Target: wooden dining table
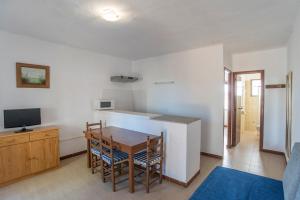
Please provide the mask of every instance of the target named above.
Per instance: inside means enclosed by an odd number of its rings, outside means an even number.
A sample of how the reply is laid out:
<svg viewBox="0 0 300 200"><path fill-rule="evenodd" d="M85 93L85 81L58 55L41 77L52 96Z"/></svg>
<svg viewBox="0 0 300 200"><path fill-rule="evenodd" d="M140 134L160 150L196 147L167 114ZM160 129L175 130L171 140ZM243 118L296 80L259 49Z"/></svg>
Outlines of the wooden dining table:
<svg viewBox="0 0 300 200"><path fill-rule="evenodd" d="M134 164L133 157L134 159L134 154L144 149L146 149L147 143L147 137L154 138L158 136L130 130L111 126L109 126L101 129L103 137L108 137L112 136L115 144L122 151L127 153L128 154L129 164L129 173L128 177L129 181L129 190L132 194L135 190L134 186ZM85 136L87 140L87 152L88 150L87 159L87 164L89 168L91 167L90 154L90 142L91 136L96 137L94 138L99 138L100 136L100 128L98 129L94 129L90 131L84 131Z"/></svg>

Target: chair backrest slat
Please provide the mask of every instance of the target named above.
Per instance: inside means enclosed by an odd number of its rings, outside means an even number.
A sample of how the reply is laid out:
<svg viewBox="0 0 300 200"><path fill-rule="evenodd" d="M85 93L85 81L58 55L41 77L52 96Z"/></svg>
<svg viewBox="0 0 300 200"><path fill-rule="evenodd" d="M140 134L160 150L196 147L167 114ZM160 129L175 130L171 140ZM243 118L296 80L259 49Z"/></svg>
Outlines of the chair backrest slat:
<svg viewBox="0 0 300 200"><path fill-rule="evenodd" d="M159 155L161 160L163 159L163 132L160 133L162 134L158 137L157 137L150 139L149 135L147 138L147 161L150 161L150 159L154 156ZM149 162L147 162L148 165Z"/></svg>
<svg viewBox="0 0 300 200"><path fill-rule="evenodd" d="M98 128L98 129L102 130L102 122L101 119L99 123L92 123L86 122L86 130L87 132L91 132L96 129ZM100 139L96 137L92 134L91 135L90 144L90 148L95 148L100 150Z"/></svg>
<svg viewBox="0 0 300 200"><path fill-rule="evenodd" d="M92 123L86 122L86 131L89 131L94 130L98 128L102 129L102 122L101 119L99 123Z"/></svg>
<svg viewBox="0 0 300 200"><path fill-rule="evenodd" d="M113 153L114 147L114 142L112 136L111 136L108 138L103 136L102 132L100 132L100 144L101 154L104 155L108 156L110 157L112 162L111 164L114 165L114 157Z"/></svg>

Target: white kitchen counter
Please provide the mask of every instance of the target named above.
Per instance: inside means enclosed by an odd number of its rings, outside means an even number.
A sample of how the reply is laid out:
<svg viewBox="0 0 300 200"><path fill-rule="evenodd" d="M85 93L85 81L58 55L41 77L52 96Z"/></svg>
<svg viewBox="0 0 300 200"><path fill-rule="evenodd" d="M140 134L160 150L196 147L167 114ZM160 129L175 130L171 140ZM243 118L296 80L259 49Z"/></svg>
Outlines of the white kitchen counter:
<svg viewBox="0 0 300 200"><path fill-rule="evenodd" d="M108 112L120 113L125 114L144 117L151 119L149 118L154 118L162 115L158 114L150 113L136 112L132 111L118 110L109 110Z"/></svg>
<svg viewBox="0 0 300 200"><path fill-rule="evenodd" d="M166 115L162 115L158 116L152 117L152 120L156 120L161 121L170 122L186 124L190 124L196 121L198 121L201 119L189 117L178 116Z"/></svg>
<svg viewBox="0 0 300 200"><path fill-rule="evenodd" d="M200 170L200 161L201 127L201 123L200 119L188 117L164 115L160 114L146 113L118 110L110 110L106 111L95 111L95 121L103 120L105 126L114 126L131 130L138 131L155 135L160 135L161 131L164 133L165 149L165 158L163 170L164 175L180 182L186 185Z"/></svg>

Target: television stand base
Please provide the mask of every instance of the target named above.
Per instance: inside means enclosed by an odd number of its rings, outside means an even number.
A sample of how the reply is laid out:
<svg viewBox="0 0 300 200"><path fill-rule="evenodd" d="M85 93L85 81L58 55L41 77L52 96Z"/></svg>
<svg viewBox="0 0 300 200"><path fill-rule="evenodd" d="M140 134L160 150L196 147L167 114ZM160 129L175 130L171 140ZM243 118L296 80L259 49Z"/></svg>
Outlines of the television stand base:
<svg viewBox="0 0 300 200"><path fill-rule="evenodd" d="M32 129L22 128L22 129L15 131L15 133L29 132L34 130Z"/></svg>

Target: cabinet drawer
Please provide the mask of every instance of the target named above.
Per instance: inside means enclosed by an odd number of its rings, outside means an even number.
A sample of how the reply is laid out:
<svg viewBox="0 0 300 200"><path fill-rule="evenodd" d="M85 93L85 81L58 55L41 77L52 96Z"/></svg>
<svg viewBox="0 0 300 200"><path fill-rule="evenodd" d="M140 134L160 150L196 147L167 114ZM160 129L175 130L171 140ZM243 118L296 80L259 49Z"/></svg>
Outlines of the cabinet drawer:
<svg viewBox="0 0 300 200"><path fill-rule="evenodd" d="M29 134L25 134L19 135L21 134L17 134L15 135L11 135L4 137L0 137L0 147L12 145L23 143L29 142Z"/></svg>
<svg viewBox="0 0 300 200"><path fill-rule="evenodd" d="M49 138L58 137L58 130L46 130L48 131L44 131L38 132L30 133L30 141L33 141L43 139Z"/></svg>
<svg viewBox="0 0 300 200"><path fill-rule="evenodd" d="M4 137L0 137L0 147L8 146L11 145L24 143L29 141L29 134L24 134L20 135L11 135Z"/></svg>

